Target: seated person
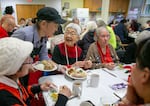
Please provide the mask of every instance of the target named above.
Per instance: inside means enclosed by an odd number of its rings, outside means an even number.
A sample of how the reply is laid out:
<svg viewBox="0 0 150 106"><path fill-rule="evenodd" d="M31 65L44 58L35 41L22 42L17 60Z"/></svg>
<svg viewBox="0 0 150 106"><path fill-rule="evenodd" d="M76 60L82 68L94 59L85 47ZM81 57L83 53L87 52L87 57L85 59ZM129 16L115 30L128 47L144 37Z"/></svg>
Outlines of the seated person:
<svg viewBox="0 0 150 106"><path fill-rule="evenodd" d="M80 39L82 35L83 37L83 38L77 42L80 48L82 49L83 53L83 60L86 56L87 52L90 45L91 44L96 41L94 41L94 36L95 30L97 27L96 22L94 21L90 21L88 22L87 22L86 26L86 30L84 31L80 37Z"/></svg>
<svg viewBox="0 0 150 106"><path fill-rule="evenodd" d="M15 18L11 15L5 15L1 17L0 22L0 38L9 37L10 35L8 34L12 33L16 25L15 22Z"/></svg>
<svg viewBox="0 0 150 106"><path fill-rule="evenodd" d="M130 79L126 95L125 96L119 104L123 106L127 105L127 106L131 105L138 106L149 106L150 104L150 63L150 48L150 38L143 40L137 43L136 59L136 63L132 68L131 75L131 79ZM150 34L149 35L150 37Z"/></svg>
<svg viewBox="0 0 150 106"><path fill-rule="evenodd" d="M101 19L97 19L97 21L96 22L98 27L102 27L102 26L107 28L108 32L109 30L110 37L109 42L115 50L117 46L116 37L116 36L113 30L110 26L106 25L106 23Z"/></svg>
<svg viewBox="0 0 150 106"><path fill-rule="evenodd" d="M85 61L86 60L91 60L93 64L92 65L93 70L95 68L107 68L111 70L115 67L115 64L113 63L118 62L119 59L113 47L108 43L110 38L110 36L108 30L107 31L106 27L100 27L96 29L95 41L97 42L92 43L89 48L87 53Z"/></svg>
<svg viewBox="0 0 150 106"><path fill-rule="evenodd" d="M55 46L52 56L52 60L58 64L65 65L69 66L67 67L73 66L78 67L82 67L86 69L91 67L91 61L82 61L82 52L81 48L76 45L77 41L79 40L79 36L81 32L81 29L79 25L74 23L71 23L67 25L65 29L64 38L64 42L60 44Z"/></svg>
<svg viewBox="0 0 150 106"><path fill-rule="evenodd" d="M1 64L0 67L0 98L1 98L0 102L1 106L31 106L30 101L31 98L29 98L35 96L33 95L40 92L41 91L47 91L53 87L54 86L56 86L54 84L48 81L47 81L42 84L38 85L30 86L26 89L25 88L19 80L19 78L20 78L28 74L32 67L32 61L31 57L29 57L33 49L33 44L29 42L20 40L16 38L7 37L7 38L0 39L0 63ZM55 106L65 106L66 103L68 99L71 95L71 92L69 88L65 86L62 86L58 96L58 100L56 102Z"/></svg>
<svg viewBox="0 0 150 106"><path fill-rule="evenodd" d="M134 42L128 45L128 47L126 49L123 59L123 63L128 64L135 63L136 59L136 58L135 55L136 57L135 53L136 55L137 44L141 41L145 39L146 39L150 38L149 34L150 36L150 31L145 30L140 33L138 35Z"/></svg>

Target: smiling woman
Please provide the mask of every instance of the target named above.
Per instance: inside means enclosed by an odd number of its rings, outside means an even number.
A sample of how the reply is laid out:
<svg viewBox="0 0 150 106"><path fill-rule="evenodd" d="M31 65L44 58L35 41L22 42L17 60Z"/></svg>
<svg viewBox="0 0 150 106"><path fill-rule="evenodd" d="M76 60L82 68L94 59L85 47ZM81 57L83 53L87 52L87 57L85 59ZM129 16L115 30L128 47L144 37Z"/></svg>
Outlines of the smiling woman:
<svg viewBox="0 0 150 106"><path fill-rule="evenodd" d="M77 42L79 38L78 37L80 36L78 36L81 32L81 27L80 29L79 25L72 23L70 23L70 24L66 26L64 36L64 42L60 44L55 46L54 51L52 57L52 58L56 63L66 65L70 65L77 61L79 60L77 59L81 60L81 49L76 45L76 41ZM61 58L58 58L59 57ZM73 59L70 59L71 58Z"/></svg>
<svg viewBox="0 0 150 106"><path fill-rule="evenodd" d="M77 45L76 44L79 39L79 36L81 32L81 29L79 25L74 23L71 23L67 25L65 29L64 38L64 42L60 44L55 46L54 51L52 56L52 60L53 60L57 63L59 64L66 65L69 67L72 66L86 68L90 68L91 66L91 62L89 61L82 61L82 52L81 48ZM88 65L84 66L86 65L84 64L90 64Z"/></svg>

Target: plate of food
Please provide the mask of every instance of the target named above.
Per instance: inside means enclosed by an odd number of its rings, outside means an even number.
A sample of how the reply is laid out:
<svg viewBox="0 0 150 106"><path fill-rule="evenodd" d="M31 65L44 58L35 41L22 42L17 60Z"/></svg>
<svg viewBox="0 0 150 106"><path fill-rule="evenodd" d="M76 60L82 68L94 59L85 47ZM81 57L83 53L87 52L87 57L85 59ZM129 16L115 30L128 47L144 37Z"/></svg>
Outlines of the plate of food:
<svg viewBox="0 0 150 106"><path fill-rule="evenodd" d="M42 60L44 61L39 61L33 64L33 67L38 70L43 71L55 71L57 68L56 64L50 60Z"/></svg>
<svg viewBox="0 0 150 106"><path fill-rule="evenodd" d="M81 68L76 68L70 67L72 68L67 69L66 74L67 76L73 79L79 80L80 79L86 79L87 77L87 72Z"/></svg>

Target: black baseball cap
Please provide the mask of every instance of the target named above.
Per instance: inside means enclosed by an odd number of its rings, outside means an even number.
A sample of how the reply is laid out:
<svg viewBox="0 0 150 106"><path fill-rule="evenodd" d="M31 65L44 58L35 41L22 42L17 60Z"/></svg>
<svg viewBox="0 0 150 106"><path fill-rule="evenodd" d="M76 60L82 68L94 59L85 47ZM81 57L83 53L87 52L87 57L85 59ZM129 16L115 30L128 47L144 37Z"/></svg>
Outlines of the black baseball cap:
<svg viewBox="0 0 150 106"><path fill-rule="evenodd" d="M67 21L63 19L62 19L57 10L51 7L46 7L42 8L39 10L38 11L36 15L37 15L37 19L42 20L53 21L59 24L63 24Z"/></svg>

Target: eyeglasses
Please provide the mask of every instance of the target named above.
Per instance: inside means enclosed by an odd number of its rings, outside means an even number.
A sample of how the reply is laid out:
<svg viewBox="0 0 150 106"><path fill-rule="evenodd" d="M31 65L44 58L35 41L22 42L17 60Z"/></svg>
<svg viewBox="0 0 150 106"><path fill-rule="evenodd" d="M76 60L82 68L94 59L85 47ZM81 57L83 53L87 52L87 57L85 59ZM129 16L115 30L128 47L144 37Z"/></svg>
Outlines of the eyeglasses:
<svg viewBox="0 0 150 106"><path fill-rule="evenodd" d="M104 38L109 38L111 36L107 35L99 35L99 37Z"/></svg>
<svg viewBox="0 0 150 106"><path fill-rule="evenodd" d="M21 65L32 64L33 64L33 62L26 62Z"/></svg>
<svg viewBox="0 0 150 106"><path fill-rule="evenodd" d="M22 64L22 65L31 64L33 64L33 59L30 57L29 57L25 60L27 61Z"/></svg>
<svg viewBox="0 0 150 106"><path fill-rule="evenodd" d="M65 31L65 35L69 35L74 36L72 35L77 35L77 33L72 31L73 32Z"/></svg>

